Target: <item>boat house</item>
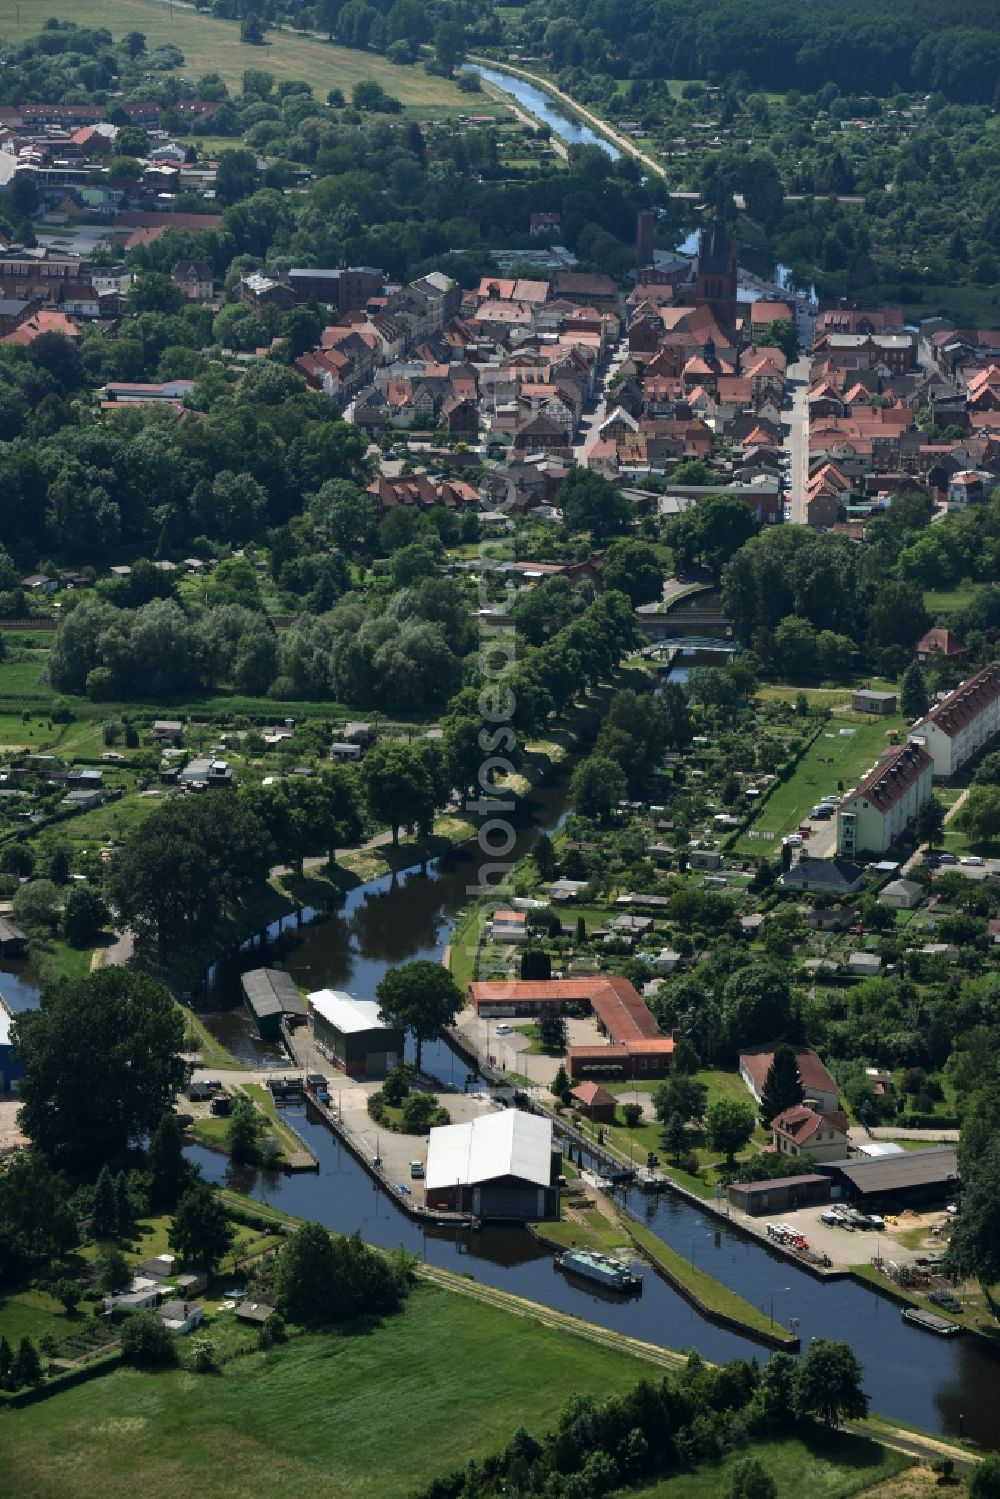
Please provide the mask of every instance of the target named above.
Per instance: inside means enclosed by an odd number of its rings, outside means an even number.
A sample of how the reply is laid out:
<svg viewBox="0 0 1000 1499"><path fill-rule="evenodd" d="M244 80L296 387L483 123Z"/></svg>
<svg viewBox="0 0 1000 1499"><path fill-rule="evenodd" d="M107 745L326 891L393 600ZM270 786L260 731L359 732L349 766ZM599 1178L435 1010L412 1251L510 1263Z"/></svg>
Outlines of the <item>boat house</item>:
<svg viewBox="0 0 1000 1499"><path fill-rule="evenodd" d="M278 1039L282 1021L287 1018L290 1023L304 1022L306 1017L305 1003L295 982L287 972L279 969L255 969L242 974L241 981L245 1003L253 1019L260 1039Z"/></svg>
<svg viewBox="0 0 1000 1499"><path fill-rule="evenodd" d="M427 1154L425 1199L427 1207L435 1211L468 1212L483 1221L523 1222L558 1218L560 1153L554 1146L552 1120L512 1109L483 1115L466 1122L431 1129Z"/></svg>
<svg viewBox="0 0 1000 1499"><path fill-rule="evenodd" d="M384 1024L377 1001L357 999L341 991L324 989L310 994L308 1000L317 1045L352 1077L383 1076L397 1068L403 1060L404 1035L403 1030Z"/></svg>

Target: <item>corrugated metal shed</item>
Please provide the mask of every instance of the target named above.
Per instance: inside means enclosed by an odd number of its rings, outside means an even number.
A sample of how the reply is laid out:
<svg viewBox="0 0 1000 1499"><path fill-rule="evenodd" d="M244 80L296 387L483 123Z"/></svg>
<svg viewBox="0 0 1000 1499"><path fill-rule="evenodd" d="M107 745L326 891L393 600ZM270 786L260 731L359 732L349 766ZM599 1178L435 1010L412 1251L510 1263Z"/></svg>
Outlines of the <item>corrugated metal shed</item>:
<svg viewBox="0 0 1000 1499"><path fill-rule="evenodd" d="M305 1015L305 1006L297 986L289 974L279 969L257 969L243 973L241 981L248 1006L258 1019L285 1014Z"/></svg>
<svg viewBox="0 0 1000 1499"><path fill-rule="evenodd" d="M868 1193L883 1193L922 1185L943 1184L958 1177L957 1151L953 1145L944 1145L891 1156L829 1163L829 1168L850 1181L858 1191Z"/></svg>

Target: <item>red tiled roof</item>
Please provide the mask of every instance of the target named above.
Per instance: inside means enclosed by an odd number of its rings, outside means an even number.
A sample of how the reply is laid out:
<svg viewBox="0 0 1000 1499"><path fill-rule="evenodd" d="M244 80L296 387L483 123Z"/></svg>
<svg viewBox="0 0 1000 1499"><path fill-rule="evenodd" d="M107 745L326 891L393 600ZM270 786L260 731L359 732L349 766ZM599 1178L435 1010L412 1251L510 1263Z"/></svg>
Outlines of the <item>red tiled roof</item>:
<svg viewBox="0 0 1000 1499"><path fill-rule="evenodd" d="M849 1126L848 1116L839 1111L827 1114L820 1114L804 1105L797 1105L784 1111L772 1121L772 1129L799 1144L811 1139L821 1129L836 1130L846 1136Z"/></svg>
<svg viewBox="0 0 1000 1499"><path fill-rule="evenodd" d="M837 1094L837 1084L815 1051L809 1047L794 1045L792 1049L796 1056L801 1084L807 1094L812 1090ZM763 1088L769 1070L773 1062L777 1043L767 1043L741 1050L739 1056L741 1065L745 1067L759 1091Z"/></svg>
<svg viewBox="0 0 1000 1499"><path fill-rule="evenodd" d="M597 1084L592 1082L587 1082L579 1085L571 1090L571 1095L586 1107L592 1107L596 1104L605 1105L609 1103L614 1106L616 1102L615 1097Z"/></svg>
<svg viewBox="0 0 1000 1499"><path fill-rule="evenodd" d="M482 1002L508 1001L512 1003L587 1002L606 1031L611 1042L631 1052L657 1053L672 1052L674 1043L671 1038L661 1036L656 1021L645 1002L627 979L618 976L596 975L563 980L474 982L468 986L468 998L476 1010Z"/></svg>
<svg viewBox="0 0 1000 1499"><path fill-rule="evenodd" d="M1000 662L994 661L961 684L930 712L922 722L931 722L949 737L953 737L995 701L1000 695Z"/></svg>
<svg viewBox="0 0 1000 1499"><path fill-rule="evenodd" d="M842 806L864 797L879 811L886 812L913 785L929 770L933 769L933 758L919 745L911 741L887 751L873 768L844 799Z"/></svg>
<svg viewBox="0 0 1000 1499"><path fill-rule="evenodd" d="M963 656L967 654L967 649L959 637L947 627L934 627L925 634L917 644L915 649L919 653L939 652L946 656Z"/></svg>

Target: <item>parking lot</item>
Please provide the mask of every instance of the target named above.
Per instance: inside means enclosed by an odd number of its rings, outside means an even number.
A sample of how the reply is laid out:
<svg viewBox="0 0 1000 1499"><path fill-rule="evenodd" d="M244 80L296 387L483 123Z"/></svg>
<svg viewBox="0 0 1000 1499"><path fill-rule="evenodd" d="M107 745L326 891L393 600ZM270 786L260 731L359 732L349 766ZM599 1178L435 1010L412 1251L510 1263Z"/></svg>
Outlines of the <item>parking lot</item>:
<svg viewBox="0 0 1000 1499"><path fill-rule="evenodd" d="M869 1262L878 1254L902 1264L911 1264L924 1255L927 1250L906 1248L893 1237L893 1226L888 1224L885 1230L856 1230L852 1232L842 1227L821 1223L821 1215L836 1208L836 1203L769 1215L752 1216L731 1208L731 1217L757 1234L766 1236L768 1222L787 1224L803 1236L810 1250L819 1255L828 1254L834 1268ZM895 1227L900 1231L920 1225L923 1220L919 1215L910 1213L902 1216ZM927 1216L936 1224L944 1216L941 1212Z"/></svg>
<svg viewBox="0 0 1000 1499"><path fill-rule="evenodd" d="M377 1125L367 1113L367 1098L382 1085L374 1082L345 1086L340 1093L343 1123L368 1159L373 1159L377 1153L381 1160L382 1169L391 1182L407 1188L408 1192L400 1194L410 1197L414 1203L423 1204L425 1181L410 1176L410 1162L418 1161L426 1167L428 1136L395 1133ZM483 1094L467 1095L460 1092L435 1095L447 1110L453 1123L465 1122L495 1108L488 1096Z"/></svg>

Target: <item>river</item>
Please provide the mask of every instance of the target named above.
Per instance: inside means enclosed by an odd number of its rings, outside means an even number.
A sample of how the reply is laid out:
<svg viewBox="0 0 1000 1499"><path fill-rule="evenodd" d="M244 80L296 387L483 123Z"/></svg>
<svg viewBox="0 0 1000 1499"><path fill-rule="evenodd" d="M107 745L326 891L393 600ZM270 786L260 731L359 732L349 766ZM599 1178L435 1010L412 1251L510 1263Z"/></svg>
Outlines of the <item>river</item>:
<svg viewBox="0 0 1000 1499"><path fill-rule="evenodd" d="M822 1282L695 1206L673 1196L644 1197L632 1191L628 1204L663 1240L786 1326L795 1316L804 1347L813 1336L849 1340L862 1362L874 1411L945 1435L958 1433L961 1414L966 1434L989 1447L1000 1445L995 1413L1000 1383L1000 1359L970 1338L943 1340L902 1323L896 1304L851 1281ZM257 1198L386 1247L404 1246L428 1261L638 1337L674 1348L696 1348L710 1360L767 1355L757 1344L705 1321L653 1271L646 1269L642 1298L630 1301L568 1280L554 1269L552 1257L522 1230L489 1228L479 1232L426 1232L399 1211L392 1196L377 1188L364 1170L303 1105L288 1112L320 1160L320 1171L288 1177L258 1174L198 1146L188 1151L210 1181L228 1183ZM461 849L429 864L426 874L416 869L357 887L330 914L310 913L285 961L302 983L345 987L370 997L385 967L417 957L440 958L480 865L475 849ZM526 851L539 827L552 832L565 817L566 777L535 793L524 805L530 819L518 831L515 857ZM7 965L0 973L0 989L18 1010L38 1002L35 977L25 965ZM249 1058L254 1048L241 1008L207 1017L214 1028ZM465 1073L448 1046L440 1043L424 1047L424 1068L447 1084ZM217 984L228 985L241 963L232 960L218 971Z"/></svg>
<svg viewBox="0 0 1000 1499"><path fill-rule="evenodd" d="M614 160L620 159L621 153L612 143L581 120L562 111L552 96L512 74L475 64L464 64L467 69L478 74L492 85L513 97L528 113L549 126L554 134L568 145L596 145Z"/></svg>

